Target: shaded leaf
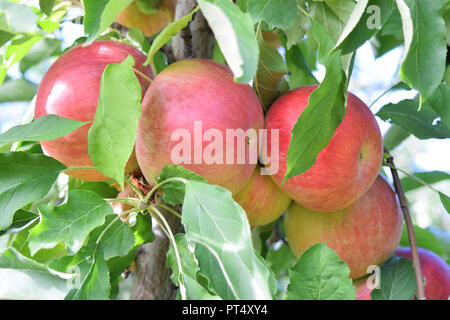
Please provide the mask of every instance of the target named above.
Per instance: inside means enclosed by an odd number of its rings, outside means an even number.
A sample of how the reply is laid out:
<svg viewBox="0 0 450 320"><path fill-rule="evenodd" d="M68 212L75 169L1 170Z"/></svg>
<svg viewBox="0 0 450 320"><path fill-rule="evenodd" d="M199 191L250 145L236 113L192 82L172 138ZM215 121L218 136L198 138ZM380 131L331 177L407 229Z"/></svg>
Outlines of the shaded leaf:
<svg viewBox="0 0 450 320"><path fill-rule="evenodd" d="M260 21L264 21L268 24L270 29L272 29L276 27L285 30L291 27L294 23L296 19L297 13L297 5L296 0L248 0L247 9L253 19L253 22L256 23Z"/></svg>

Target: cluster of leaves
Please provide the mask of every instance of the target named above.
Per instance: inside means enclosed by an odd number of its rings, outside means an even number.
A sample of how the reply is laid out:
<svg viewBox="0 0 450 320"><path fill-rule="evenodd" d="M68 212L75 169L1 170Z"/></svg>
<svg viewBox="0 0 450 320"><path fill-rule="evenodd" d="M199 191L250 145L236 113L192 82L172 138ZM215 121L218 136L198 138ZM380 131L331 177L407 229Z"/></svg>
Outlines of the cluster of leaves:
<svg viewBox="0 0 450 320"><path fill-rule="evenodd" d="M405 56L400 71L403 86L419 91L418 98L384 106L377 116L397 125L420 139L449 138L449 79L444 80L446 41L450 17L449 1L403 0L361 1L345 0L237 0L235 4L228 0L198 0L198 7L189 14L170 24L149 43L139 30L129 30L124 41L137 45L148 54L148 61L157 73L164 68L166 59L159 49L188 24L199 9L210 25L217 42L215 58L229 65L237 82L246 83L251 81L265 109L287 89L310 84L319 84L313 73L319 63L326 67L326 74L294 128L287 160L288 169L285 179L301 174L313 165L318 153L327 145L344 115L347 89L357 48L368 40L373 42L378 56L399 45L405 45ZM115 198L117 191L107 182L62 181L60 173L70 169L43 154L38 142L59 138L86 124L55 116L45 116L27 124L15 127L0 135L0 275L2 282L0 297L33 298L104 299L117 297L122 272L134 259L138 246L153 240L151 215L160 219L157 206L136 210L136 221L132 224L122 223L105 199ZM229 191L206 183L202 178L179 167L166 167L160 175L159 185L164 201L172 205L183 204L182 220L186 233L173 235L166 229L172 245L168 255L168 264L173 271L172 280L179 286L182 297L192 299L355 299L355 291L349 278L349 269L334 252L323 244L314 245L297 260L284 242L268 246L265 241L277 223L251 230L242 208L233 201ZM53 38L68 10L67 4L57 1L39 1L40 8L27 6L14 1L0 0L0 37L1 53L0 82L6 79L0 90L0 101L31 100L37 87L23 77L20 81L6 78L7 69L19 62L22 74L31 67L61 53L60 41ZM124 167L133 149L140 112L140 88L133 71L133 62L130 56L124 62L109 65L103 74L98 109L89 134L89 154L96 168L123 187L125 182ZM83 21L86 35L74 44L102 39L120 39L120 34L108 28L118 15L132 0L84 1L85 14ZM372 298L412 298L416 292L411 262L394 257L382 269L383 292L374 292ZM448 175L438 172L427 172L403 180L406 190L417 188L419 179L428 184L448 179ZM419 244L444 256L447 251L431 232L417 229ZM285 50L285 56L264 41L263 32L276 32ZM393 279L403 280L405 291L396 292ZM449 212L448 196L441 193L441 199ZM7 88L14 88L25 94L19 98Z"/></svg>

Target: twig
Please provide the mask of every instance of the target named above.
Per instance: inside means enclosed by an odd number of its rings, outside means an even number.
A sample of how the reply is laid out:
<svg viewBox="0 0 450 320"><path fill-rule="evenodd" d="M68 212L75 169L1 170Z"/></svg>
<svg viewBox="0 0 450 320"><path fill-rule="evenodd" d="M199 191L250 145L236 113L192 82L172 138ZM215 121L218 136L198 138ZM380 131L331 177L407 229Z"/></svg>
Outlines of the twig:
<svg viewBox="0 0 450 320"><path fill-rule="evenodd" d="M395 166L393 157L385 147L384 152L390 156L385 160L389 165L393 178L394 186L399 199L407 230L408 234L409 241L411 249L412 261L415 272L416 281L417 287L417 298L420 300L426 300L426 297L424 288L423 277L418 252L413 225L411 217L404 192L397 170Z"/></svg>

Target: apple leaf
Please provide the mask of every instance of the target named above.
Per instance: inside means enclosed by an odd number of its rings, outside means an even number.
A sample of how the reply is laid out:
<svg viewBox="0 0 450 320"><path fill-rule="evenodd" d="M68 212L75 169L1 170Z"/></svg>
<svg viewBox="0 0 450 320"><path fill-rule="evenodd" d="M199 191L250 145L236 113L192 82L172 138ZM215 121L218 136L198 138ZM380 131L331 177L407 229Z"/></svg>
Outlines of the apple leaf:
<svg viewBox="0 0 450 320"><path fill-rule="evenodd" d="M197 6L197 7L193 9L190 13L167 25L156 37L153 42L148 53L147 59L144 65L146 65L153 62L154 56L159 49L165 44L174 36L178 34L180 30L184 29L189 23L193 18L194 14L201 8Z"/></svg>
<svg viewBox="0 0 450 320"><path fill-rule="evenodd" d="M291 27L294 23L296 19L297 15L297 4L296 0L248 0L247 5L247 9L253 19L254 24L255 23L262 21L264 21L268 24L270 29L272 29L276 27L285 30Z"/></svg>
<svg viewBox="0 0 450 320"><path fill-rule="evenodd" d="M141 115L141 107L142 89L133 71L134 62L133 57L129 56L122 62L109 64L104 71L101 79L98 105L92 126L89 130L88 137L88 152L91 159L94 164L100 172L107 176L115 179L123 189L124 179L124 170L127 162L133 150L137 134L138 121Z"/></svg>
<svg viewBox="0 0 450 320"><path fill-rule="evenodd" d="M1 281L0 292L0 297L10 299L26 299L35 300L49 299L60 300L64 298L68 291L67 282L74 275L57 272L22 255L14 249L10 248L0 254L0 277Z"/></svg>
<svg viewBox="0 0 450 320"><path fill-rule="evenodd" d="M431 171L429 172L417 172L413 173L413 175L423 181L427 184L433 184L442 181L450 179L450 174L440 171ZM425 186L425 184L412 177L407 176L403 178L402 177L401 182L402 186L405 192L408 192Z"/></svg>
<svg viewBox="0 0 450 320"><path fill-rule="evenodd" d="M217 296L212 294L198 282L197 277L199 270L194 254L190 250L186 238L184 234L175 234L175 240L182 266L182 272L180 275L179 267L177 261L173 244L171 244L167 255L167 263L172 271L171 279L178 287L181 281L184 285L186 289L186 293L189 300L212 300L221 299Z"/></svg>
<svg viewBox="0 0 450 320"><path fill-rule="evenodd" d="M82 282L80 287L73 290L65 299L69 298L73 300L109 300L110 296L111 286L108 266L105 260L103 252L101 246L98 246L95 251L94 256L92 262L88 272L86 276Z"/></svg>
<svg viewBox="0 0 450 320"><path fill-rule="evenodd" d="M7 70L13 65L18 62L22 60L27 53L35 43L43 39L43 37L39 35L35 36L30 36L26 35L17 39L12 40L8 46L7 46L4 58L0 60L0 85L2 84L5 78Z"/></svg>
<svg viewBox="0 0 450 320"><path fill-rule="evenodd" d="M445 194L441 192L439 192L439 196L442 203L448 214L449 212L450 214L450 197Z"/></svg>
<svg viewBox="0 0 450 320"><path fill-rule="evenodd" d="M304 55L302 49L297 45L295 45L286 51L286 62L288 67L289 73L288 81L289 83L289 88L292 89L302 86L315 84L319 84L319 83L312 73L311 69Z"/></svg>
<svg viewBox="0 0 450 320"><path fill-rule="evenodd" d="M218 186L209 185L201 182L193 181L187 181L183 206L182 222L185 227L187 241L205 248L210 256L196 255L200 268L201 273L207 276L211 280L212 286L220 297L226 299L272 299L272 292L270 284L274 279L270 270L258 256L252 245L250 229L246 215L242 208L233 201L231 192ZM210 265L209 259L217 264L218 268L208 272L203 267ZM216 275L221 277L217 283Z"/></svg>
<svg viewBox="0 0 450 320"><path fill-rule="evenodd" d="M298 9L297 11L297 15L293 25L284 31L286 38L286 45L287 49L291 48L291 47L299 42L303 38L306 33L309 22L309 17L305 14L307 11L306 4L305 0L297 0L297 6L304 10Z"/></svg>
<svg viewBox="0 0 450 320"><path fill-rule="evenodd" d="M2 236L6 234L15 234L25 229L31 224L32 224L39 219L39 215L33 212L27 211L28 210L19 209L14 215L13 221L12 223L6 230L0 231L0 236Z"/></svg>
<svg viewBox="0 0 450 320"><path fill-rule="evenodd" d="M450 87L442 83L438 87L433 94L428 98L427 103L434 109L441 119L441 120L446 126L446 127L450 129Z"/></svg>
<svg viewBox="0 0 450 320"><path fill-rule="evenodd" d="M267 111L276 98L278 98L281 94L281 89L280 87L283 77L289 73L286 64L279 52L261 40L259 49L260 51L260 57L258 65L258 68L253 85L259 97L265 111Z"/></svg>
<svg viewBox="0 0 450 320"><path fill-rule="evenodd" d="M14 213L19 209L26 205L44 197L49 191L53 184L56 180L60 171L66 167L54 159L43 155L25 153L23 152L14 152L12 153L0 154L0 230L4 230L12 223Z"/></svg>
<svg viewBox="0 0 450 320"><path fill-rule="evenodd" d="M417 290L415 275L411 260L395 256L381 266L380 281L380 289L375 288L371 293L372 300L412 300Z"/></svg>
<svg viewBox="0 0 450 320"><path fill-rule="evenodd" d="M351 16L344 10L340 10L340 6L335 6L334 10L330 5L330 1L314 1L311 3L309 3L310 19L312 18L324 28L332 39L334 43L333 48L337 41L340 37L343 31L348 19ZM343 2L342 3L354 5L354 2L351 0L338 0ZM334 2L333 5L337 5ZM345 8L345 4L344 6L341 8Z"/></svg>
<svg viewBox="0 0 450 320"><path fill-rule="evenodd" d="M45 13L48 17L51 14L56 1L57 0L39 0L39 4L41 11Z"/></svg>
<svg viewBox="0 0 450 320"><path fill-rule="evenodd" d="M45 115L27 124L15 126L0 135L0 144L19 141L45 141L57 139L71 133L87 123L57 116L58 115Z"/></svg>
<svg viewBox="0 0 450 320"><path fill-rule="evenodd" d="M345 114L346 88L346 78L341 64L340 55L336 52L329 53L335 44L325 29L316 21L312 17L310 19L314 33L319 43L319 62L326 66L326 74L324 79L320 86L310 95L307 106L298 119L293 129L290 143L287 155L287 170L284 178L283 183L288 179L306 172L315 163L317 156L321 150L325 148L333 136L335 131L341 122Z"/></svg>
<svg viewBox="0 0 450 320"><path fill-rule="evenodd" d="M69 194L67 203L56 207L49 205L40 207L41 219L40 223L30 231L29 240L29 247L32 254L43 248L51 248L55 246L59 243L63 243L66 247L69 253L73 254L80 250L90 232L97 227L105 223L105 216L113 213L112 207L96 194L90 191L72 190Z"/></svg>
<svg viewBox="0 0 450 320"><path fill-rule="evenodd" d="M83 0L83 4L85 9L84 24L84 30L88 37L86 44L92 43L99 34L106 30L106 28L110 26L118 16L133 0Z"/></svg>
<svg viewBox="0 0 450 320"><path fill-rule="evenodd" d="M293 300L354 300L356 296L352 281L349 277L350 271L346 263L342 262L337 254L323 243L319 243L312 246L303 253L289 273L290 282L288 286L287 293L288 299Z"/></svg>
<svg viewBox="0 0 450 320"><path fill-rule="evenodd" d="M435 111L427 102L423 104L420 111L418 111L418 102L414 100L403 100L396 104L388 104L381 108L376 115L385 121L389 121L391 123L396 124L420 139L426 139L433 138L442 139L450 137L450 129L441 121L439 116Z"/></svg>
<svg viewBox="0 0 450 320"><path fill-rule="evenodd" d="M428 230L420 228L419 226L414 225L414 231L416 243L417 246L423 248L430 250L441 256L445 256L444 249L442 245L439 240L435 236L435 235ZM399 247L409 247L410 245L408 233L406 226L404 224Z"/></svg>
<svg viewBox="0 0 450 320"><path fill-rule="evenodd" d="M160 183L170 178L182 178L187 180L191 180L203 182L207 183L206 179L205 179L199 175L180 166L172 165L168 165L163 168L161 172L157 178L157 182ZM182 204L185 194L185 186L183 182L179 181L173 181L173 182L161 185L160 189L164 192L162 200L169 204L172 205Z"/></svg>
<svg viewBox="0 0 450 320"><path fill-rule="evenodd" d="M255 35L252 18L250 14L242 12L239 7L228 0L199 0L198 2L201 10L204 16L212 30L227 63L233 72L235 79L238 83L248 83L253 79L257 71L259 52L258 42Z"/></svg>
<svg viewBox="0 0 450 320"><path fill-rule="evenodd" d="M447 47L446 44L446 27L441 10L445 0L426 1L428 0L396 0L400 11L403 24L403 29L405 36L405 50L406 54L400 69L400 75L402 80L412 87L416 88L419 92L421 96L421 104L432 95L443 79L445 68Z"/></svg>
<svg viewBox="0 0 450 320"><path fill-rule="evenodd" d="M364 0L358 2L347 23L335 47L341 49L341 53L344 55L354 51L366 41L373 37L388 20L394 10L394 0Z"/></svg>
<svg viewBox="0 0 450 320"><path fill-rule="evenodd" d="M23 78L18 78L20 79L15 79L4 82L0 88L0 103L8 102L23 101L28 101L32 100L35 95L37 91L37 85L32 82L27 80Z"/></svg>

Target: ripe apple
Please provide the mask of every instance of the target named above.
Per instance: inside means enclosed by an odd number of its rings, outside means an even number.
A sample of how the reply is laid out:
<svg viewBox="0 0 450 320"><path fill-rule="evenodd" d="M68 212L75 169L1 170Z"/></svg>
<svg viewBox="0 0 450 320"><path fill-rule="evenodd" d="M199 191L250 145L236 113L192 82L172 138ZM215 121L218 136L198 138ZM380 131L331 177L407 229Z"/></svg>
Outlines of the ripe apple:
<svg viewBox="0 0 450 320"><path fill-rule="evenodd" d="M345 116L328 145L319 153L314 165L304 173L287 180L282 187L285 193L304 207L317 211L329 212L340 210L349 206L362 196L371 186L375 180L382 163L383 149L380 131L374 116L368 107L354 95L349 93ZM267 143L263 143L262 161L265 165L274 160L280 170L271 176L280 188L286 169L286 157L291 138L291 132L298 118L308 104L310 95L318 86L306 86L289 91L275 101L267 113L265 121L265 127L268 131ZM279 129L279 150L272 151L271 129Z"/></svg>
<svg viewBox="0 0 450 320"><path fill-rule="evenodd" d="M425 293L428 300L448 300L450 296L450 268L446 261L432 251L422 248L418 248L419 258L423 275L425 279ZM357 300L371 300L370 292L373 290L368 288L365 277L354 281L354 285L356 289ZM395 255L406 258L411 259L411 247L401 247L396 250Z"/></svg>
<svg viewBox="0 0 450 320"><path fill-rule="evenodd" d="M172 164L180 165L204 177L209 183L219 185L230 190L235 195L242 189L251 176L256 166L259 151L254 152L254 161L247 159L253 147L258 145L257 138L243 134L228 140L227 133L251 130L256 132L263 127L263 112L258 97L249 85L235 83L232 71L227 67L213 61L200 59L186 59L171 64L155 77L143 100L142 116L139 123L136 145L136 155L143 174L150 184L156 183L156 178L164 166ZM234 145L227 147L228 141ZM245 160L239 155L245 154Z"/></svg>
<svg viewBox="0 0 450 320"><path fill-rule="evenodd" d="M128 55L132 55L136 63L136 68L141 72L151 77L151 68L142 66L147 57L134 48L126 44L112 41L97 41L87 46L80 45L71 49L58 58L44 76L38 90L36 100L35 118L48 114L55 114L59 116L81 121L93 121L98 102L100 83L103 72L108 64L123 61ZM88 155L88 145L87 136L91 124L86 124L72 133L56 140L41 142L42 147L45 153L58 160L68 167L81 166L94 166ZM99 181L109 179L96 170L69 170L68 175L81 179L92 181ZM133 152L126 166L126 171L130 172L137 167L137 161ZM142 78L138 76L144 94L148 86L148 82Z"/></svg>
<svg viewBox="0 0 450 320"><path fill-rule="evenodd" d="M279 218L288 207L291 201L289 197L283 193L281 189L275 184L269 176L260 174L260 168L257 167L250 179L244 187L233 199L243 208L247 215L250 226L261 226L272 222Z"/></svg>
<svg viewBox="0 0 450 320"><path fill-rule="evenodd" d="M425 293L428 300L448 300L450 297L450 267L446 261L432 251L422 248L418 248L420 264L423 275L425 278ZM401 257L411 259L411 247L401 247L396 250L396 254Z"/></svg>
<svg viewBox="0 0 450 320"><path fill-rule="evenodd" d="M379 265L393 255L398 245L402 230L402 214L395 194L391 186L380 174L368 192L350 207L334 212L320 212L311 210L293 202L288 209L285 222L286 232L289 245L294 254L298 257L313 244L324 242L339 255L340 259L349 265L351 278L355 279L366 275L368 266Z"/></svg>
<svg viewBox="0 0 450 320"><path fill-rule="evenodd" d="M144 35L148 37L156 34L164 28L168 24L173 21L176 2L176 0L138 0L132 2L126 9L122 11L116 20L116 22L128 28L137 28L143 31Z"/></svg>

